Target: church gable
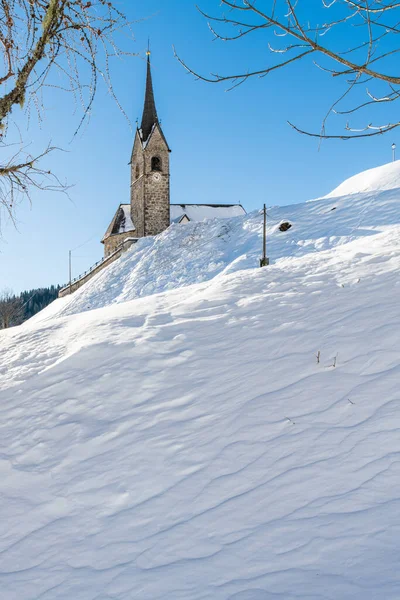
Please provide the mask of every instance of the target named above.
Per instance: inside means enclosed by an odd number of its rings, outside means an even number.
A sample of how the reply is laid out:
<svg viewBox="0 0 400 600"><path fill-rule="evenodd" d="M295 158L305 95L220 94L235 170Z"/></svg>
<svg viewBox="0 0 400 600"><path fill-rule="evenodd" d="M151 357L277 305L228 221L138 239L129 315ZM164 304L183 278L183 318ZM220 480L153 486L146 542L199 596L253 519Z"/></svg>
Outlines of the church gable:
<svg viewBox="0 0 400 600"><path fill-rule="evenodd" d="M102 239L102 242L104 242L111 236L131 232L135 230L134 224L133 224L130 213L130 204L121 204L118 208L107 230Z"/></svg>
<svg viewBox="0 0 400 600"><path fill-rule="evenodd" d="M157 122L154 127L146 143L143 154L143 157L145 165L145 173L158 172L169 174L169 154L170 150L160 127Z"/></svg>
<svg viewBox="0 0 400 600"><path fill-rule="evenodd" d="M185 214L179 215L181 216L173 217L171 213L171 223L181 224L185 224L190 222L190 221L189 217Z"/></svg>
<svg viewBox="0 0 400 600"><path fill-rule="evenodd" d="M111 234L118 234L122 233L131 232L135 229L134 225L131 219L130 208L130 204L123 204L125 205L120 205L119 209L116 214L114 221L114 226Z"/></svg>
<svg viewBox="0 0 400 600"><path fill-rule="evenodd" d="M130 204L121 204L118 208L102 240L104 247L104 251L105 257L108 257L121 247L121 245L125 243L128 238L135 235L135 228L131 218Z"/></svg>
<svg viewBox="0 0 400 600"><path fill-rule="evenodd" d="M164 134L161 127L159 121L155 122L147 139L143 142L142 136L142 132L143 131L139 130L140 138L142 142L143 149L151 151L152 144L158 144L162 141L167 151L171 152Z"/></svg>

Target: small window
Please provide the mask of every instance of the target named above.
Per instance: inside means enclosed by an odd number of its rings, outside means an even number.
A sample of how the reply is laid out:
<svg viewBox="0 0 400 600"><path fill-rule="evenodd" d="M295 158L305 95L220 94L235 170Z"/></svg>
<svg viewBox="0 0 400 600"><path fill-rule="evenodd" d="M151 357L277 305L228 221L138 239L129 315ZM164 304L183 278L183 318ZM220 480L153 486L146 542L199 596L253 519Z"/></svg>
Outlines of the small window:
<svg viewBox="0 0 400 600"><path fill-rule="evenodd" d="M136 165L136 169L135 174L136 179L138 179L140 174L140 170L139 165Z"/></svg>
<svg viewBox="0 0 400 600"><path fill-rule="evenodd" d="M151 160L151 170L154 171L162 171L162 167L161 160L158 156L154 156Z"/></svg>

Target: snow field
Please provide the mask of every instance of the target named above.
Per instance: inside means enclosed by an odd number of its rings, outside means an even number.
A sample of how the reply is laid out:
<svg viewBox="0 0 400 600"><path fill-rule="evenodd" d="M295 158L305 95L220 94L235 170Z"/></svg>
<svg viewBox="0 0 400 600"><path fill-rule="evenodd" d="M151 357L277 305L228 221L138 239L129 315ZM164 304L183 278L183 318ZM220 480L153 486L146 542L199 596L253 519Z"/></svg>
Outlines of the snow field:
<svg viewBox="0 0 400 600"><path fill-rule="evenodd" d="M143 600L318 600L397 600L400 596L398 565L400 497L399 343L400 191L395 189L371 192L270 210L276 217L269 230L270 268L252 268L259 255L260 217L256 214L230 221L174 227L158 238L145 240L71 297L58 301L22 327L0 333L0 590L4 600L124 600L133 598ZM284 235L276 230L283 217L294 224Z"/></svg>

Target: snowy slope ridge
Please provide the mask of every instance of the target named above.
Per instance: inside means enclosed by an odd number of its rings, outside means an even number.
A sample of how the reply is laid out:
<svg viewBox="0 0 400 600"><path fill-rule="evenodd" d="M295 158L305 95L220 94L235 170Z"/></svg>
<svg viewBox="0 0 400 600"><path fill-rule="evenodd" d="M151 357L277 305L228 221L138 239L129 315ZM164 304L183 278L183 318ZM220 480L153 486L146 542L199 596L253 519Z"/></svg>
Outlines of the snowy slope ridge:
<svg viewBox="0 0 400 600"><path fill-rule="evenodd" d="M373 168L358 174L346 180L325 197L327 198L332 197L343 196L365 192L374 192L388 190L392 190L400 187L400 161L396 161L379 167Z"/></svg>
<svg viewBox="0 0 400 600"><path fill-rule="evenodd" d="M154 238L144 238L119 260L98 275L70 297L58 301L35 317L34 322L50 317L73 314L209 280L216 276L258 266L262 244L262 213L255 212L243 217L171 226L166 232ZM312 252L333 248L360 237L368 236L400 222L400 188L390 188L394 181L400 182L400 161L373 170L377 191L358 193L353 180L357 180L359 188L364 189L363 175L367 182L371 181L370 170L353 178L343 184L350 196L334 197L312 202L268 209L268 255L274 264L288 257L300 257ZM289 220L293 227L283 234L277 227L284 220Z"/></svg>
<svg viewBox="0 0 400 600"><path fill-rule="evenodd" d="M259 240L259 215L231 221L226 231L216 222L193 229L184 227L145 241L108 270L109 286L115 290L106 295L106 271L66 301L57 302L40 318L0 334L0 587L2 600L278 600L397 600L400 596L399 554L400 526L400 324L398 302L400 287L400 190L376 191L273 210L277 220L270 229L270 268L250 268ZM186 269L177 249L169 262L174 289L168 290L160 261L174 236L189 263ZM280 218L290 219L294 225L286 234L276 231ZM201 267L203 259L216 261L214 267ZM141 292L140 285L152 282L152 290ZM129 280L129 263L137 275Z"/></svg>

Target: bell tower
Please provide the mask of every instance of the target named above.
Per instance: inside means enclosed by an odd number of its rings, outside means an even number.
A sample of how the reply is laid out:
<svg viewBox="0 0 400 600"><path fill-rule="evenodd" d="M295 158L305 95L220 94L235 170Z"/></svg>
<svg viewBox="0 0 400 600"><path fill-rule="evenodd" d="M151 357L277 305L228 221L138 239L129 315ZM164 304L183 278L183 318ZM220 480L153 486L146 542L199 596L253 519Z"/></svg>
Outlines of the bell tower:
<svg viewBox="0 0 400 600"><path fill-rule="evenodd" d="M145 99L141 125L136 131L131 160L131 215L135 230L135 237L141 237L157 235L169 227L170 223L170 182L169 147L160 125L158 118L155 104L152 80L150 57L149 49L147 55L147 70Z"/></svg>

